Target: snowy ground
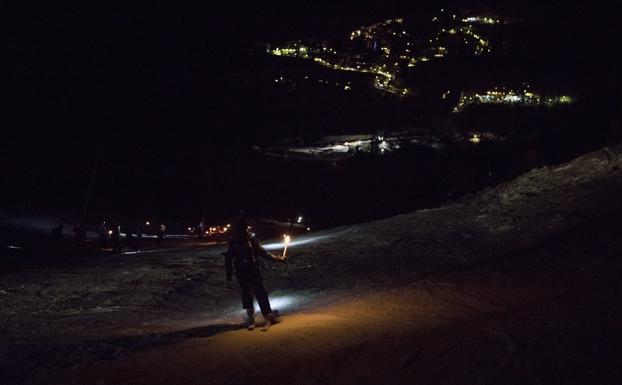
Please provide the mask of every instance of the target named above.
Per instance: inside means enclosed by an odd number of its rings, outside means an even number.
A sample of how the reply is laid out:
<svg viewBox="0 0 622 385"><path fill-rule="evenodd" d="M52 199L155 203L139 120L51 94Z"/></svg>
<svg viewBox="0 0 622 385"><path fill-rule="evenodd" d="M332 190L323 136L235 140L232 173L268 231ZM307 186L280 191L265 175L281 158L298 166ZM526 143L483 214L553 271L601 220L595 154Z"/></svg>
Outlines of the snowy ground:
<svg viewBox="0 0 622 385"><path fill-rule="evenodd" d="M338 161L347 159L358 153L369 153L377 151L381 154L407 149L426 147L436 150L442 150L445 146L439 137L423 132L398 132L386 137L382 136L368 135L333 136L325 138L311 145L295 147L291 146L271 147L262 149L257 146L256 150L270 156L294 159L316 161ZM372 137L378 140L373 142Z"/></svg>
<svg viewBox="0 0 622 385"><path fill-rule="evenodd" d="M83 260L78 267L34 268L5 272L0 275L0 383L117 384L152 383L189 384L222 383L355 384L376 383L527 384L616 383L622 378L621 313L620 305L622 261L622 146L589 154L563 165L535 170L509 182L437 209L423 210L382 220L311 234L289 250L287 263L269 265L263 276L274 303L281 310L283 322L266 332L240 330L241 314L236 284L224 282L223 260L218 247Z"/></svg>

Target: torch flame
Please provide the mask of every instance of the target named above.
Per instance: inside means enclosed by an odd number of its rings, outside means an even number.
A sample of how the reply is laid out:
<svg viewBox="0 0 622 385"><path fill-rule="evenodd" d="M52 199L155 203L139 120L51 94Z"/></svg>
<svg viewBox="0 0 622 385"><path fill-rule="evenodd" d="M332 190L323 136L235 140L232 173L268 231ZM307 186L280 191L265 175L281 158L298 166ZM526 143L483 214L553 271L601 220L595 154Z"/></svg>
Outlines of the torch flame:
<svg viewBox="0 0 622 385"><path fill-rule="evenodd" d="M286 257L286 253L288 244L289 244L291 239L289 235L283 235L284 241L284 249L282 257L282 259L285 259Z"/></svg>

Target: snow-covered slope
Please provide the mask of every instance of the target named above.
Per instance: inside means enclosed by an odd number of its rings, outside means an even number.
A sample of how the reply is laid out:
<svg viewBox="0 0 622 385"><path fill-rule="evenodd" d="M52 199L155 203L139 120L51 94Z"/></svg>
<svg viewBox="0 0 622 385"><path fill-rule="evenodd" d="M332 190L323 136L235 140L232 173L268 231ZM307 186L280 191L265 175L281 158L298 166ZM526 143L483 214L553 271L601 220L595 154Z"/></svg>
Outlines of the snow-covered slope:
<svg viewBox="0 0 622 385"><path fill-rule="evenodd" d="M381 220L332 230L312 235L319 241L305 244L297 249L292 249L290 266L318 261L319 267L347 269L350 274L342 274L351 279L367 279L366 274L360 274L364 265L369 269L369 281L382 280L382 276L410 278L435 271L458 268L493 258L498 258L526 250L576 227L622 209L622 145L589 153L563 165L535 169L511 181L462 198L458 201L439 208L418 211ZM327 273L322 279L334 277L338 284L343 282L340 274Z"/></svg>
<svg viewBox="0 0 622 385"><path fill-rule="evenodd" d="M414 377L431 383L452 382L442 367L455 366L464 373L474 373L491 360L499 367L526 375L524 383L541 383L547 376L507 364L531 334L539 336L535 357L554 355L566 343L551 337L551 327L580 329L595 322L606 329L620 313L573 322L582 311L601 312L603 291L619 288L611 277L620 272L620 263L609 255L621 251L619 213L622 205L622 145L588 154L562 165L534 170L512 181L466 197L445 206L366 223L309 234L288 250L288 262L268 266L263 276L275 305L284 313L283 322L268 333L249 336L246 331L221 332L237 328L241 311L236 286L224 283L224 270L219 248L116 257L83 263L79 267L34 269L4 273L0 276L1 328L9 338L3 339L0 369L12 384L37 379L49 384L48 369L81 364L76 373L60 370L59 383L98 383L123 383L115 373L123 373L128 383L203 383L209 372L215 383L244 383L244 376L260 371L273 383L351 383L352 374L361 383L410 383ZM550 365L558 370L574 363L585 348L580 335L571 335L572 357ZM163 359L175 363L162 366L167 375L154 377L149 365L162 365ZM267 346L273 349L268 360L249 361L243 357L261 356ZM111 356L121 360L95 364L95 372L88 362ZM487 370L467 383L488 383ZM282 376L269 370L271 365L288 374ZM520 365L536 365L531 358L524 358ZM593 330L584 335L589 347ZM375 365L363 365L360 361L377 360ZM537 306L545 298L547 309ZM210 357L209 365L198 357ZM548 305L559 302L557 311ZM461 341L455 350L454 337Z"/></svg>

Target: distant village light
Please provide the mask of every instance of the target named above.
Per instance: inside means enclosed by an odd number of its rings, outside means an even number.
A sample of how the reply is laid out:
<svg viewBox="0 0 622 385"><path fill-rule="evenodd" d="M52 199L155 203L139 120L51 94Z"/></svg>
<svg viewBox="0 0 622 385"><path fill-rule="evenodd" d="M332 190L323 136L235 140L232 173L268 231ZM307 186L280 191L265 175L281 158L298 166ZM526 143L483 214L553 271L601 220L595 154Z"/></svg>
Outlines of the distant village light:
<svg viewBox="0 0 622 385"><path fill-rule="evenodd" d="M481 140L479 135L477 134L474 135L468 140L472 143L476 144L480 142L480 140Z"/></svg>

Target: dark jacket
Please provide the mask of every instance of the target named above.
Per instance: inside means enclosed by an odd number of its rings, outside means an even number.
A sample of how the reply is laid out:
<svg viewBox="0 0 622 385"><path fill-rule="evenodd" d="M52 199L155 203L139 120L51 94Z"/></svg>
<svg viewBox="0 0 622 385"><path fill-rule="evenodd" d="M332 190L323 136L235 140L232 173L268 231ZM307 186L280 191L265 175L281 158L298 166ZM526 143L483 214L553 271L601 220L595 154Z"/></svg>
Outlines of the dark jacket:
<svg viewBox="0 0 622 385"><path fill-rule="evenodd" d="M236 237L231 239L228 246L228 250L224 253L225 257L225 264L227 279L231 279L234 266L236 272L239 271L254 269L258 269L260 264L259 257L267 259L274 259L259 243L255 238L245 236L247 237Z"/></svg>

